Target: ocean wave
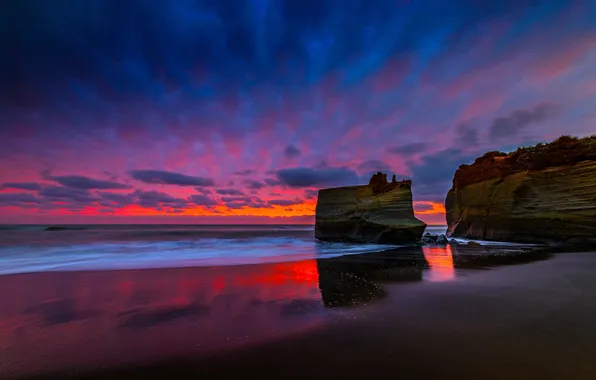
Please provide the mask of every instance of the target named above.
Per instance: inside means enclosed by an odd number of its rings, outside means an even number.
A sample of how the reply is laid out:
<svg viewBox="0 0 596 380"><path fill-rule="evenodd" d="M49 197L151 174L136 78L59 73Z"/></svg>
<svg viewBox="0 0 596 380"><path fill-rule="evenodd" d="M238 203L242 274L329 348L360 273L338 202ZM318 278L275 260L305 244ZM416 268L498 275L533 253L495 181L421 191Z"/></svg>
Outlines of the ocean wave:
<svg viewBox="0 0 596 380"><path fill-rule="evenodd" d="M466 244L470 242L474 242L482 245L491 246L495 246L526 247L538 246L541 244L518 243L498 241L493 241L473 239L461 238L449 237L449 240L454 240L458 243L462 244Z"/></svg>
<svg viewBox="0 0 596 380"><path fill-rule="evenodd" d="M130 269L225 265L238 265L295 261L335 257L344 255L383 251L395 247L386 245L319 242L311 238L269 237L256 237L251 239L202 239L198 241L181 241L100 243L66 246L51 246L32 249L25 247L9 247L0 248L0 274L52 271Z"/></svg>
<svg viewBox="0 0 596 380"><path fill-rule="evenodd" d="M243 238L248 239L259 236L272 238L280 236L299 238L313 236L313 226L303 225L256 225L252 226L242 225L70 225L55 225L51 226L35 225L19 225L17 226L3 226L0 230L0 247L36 247L59 246L93 244L105 242L115 243L124 242L146 241L151 242L189 240L194 241L213 238L222 239L232 239Z"/></svg>
<svg viewBox="0 0 596 380"><path fill-rule="evenodd" d="M44 231L56 231L79 230L85 230L88 228L81 226L49 226L45 228Z"/></svg>

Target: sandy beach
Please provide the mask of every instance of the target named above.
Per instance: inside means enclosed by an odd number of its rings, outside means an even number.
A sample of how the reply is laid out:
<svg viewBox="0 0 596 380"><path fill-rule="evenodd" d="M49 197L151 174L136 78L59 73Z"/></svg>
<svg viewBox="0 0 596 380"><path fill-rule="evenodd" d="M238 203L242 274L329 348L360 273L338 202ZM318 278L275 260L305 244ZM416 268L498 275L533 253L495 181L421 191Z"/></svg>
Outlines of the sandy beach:
<svg viewBox="0 0 596 380"><path fill-rule="evenodd" d="M103 271L49 272L0 276L0 342L1 352L0 371L1 378L141 378L151 374L170 378L227 377L248 372L258 376L310 377L439 378L494 378L587 379L596 377L596 365L592 360L596 350L596 302L590 294L595 285L592 268L596 267L595 253L566 253L536 256L512 266L511 255L492 255L493 259L464 260L460 258L477 256L470 249L422 247L372 254L273 264L212 267Z"/></svg>

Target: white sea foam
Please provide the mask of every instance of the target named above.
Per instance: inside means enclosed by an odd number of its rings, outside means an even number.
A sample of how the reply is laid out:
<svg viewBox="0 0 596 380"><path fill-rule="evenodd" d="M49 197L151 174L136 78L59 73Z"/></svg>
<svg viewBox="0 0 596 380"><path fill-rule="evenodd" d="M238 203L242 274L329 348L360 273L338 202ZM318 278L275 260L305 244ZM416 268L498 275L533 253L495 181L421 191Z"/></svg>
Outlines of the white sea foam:
<svg viewBox="0 0 596 380"><path fill-rule="evenodd" d="M493 246L512 246L527 247L538 246L538 244L516 243L510 242L492 241L472 239L458 238L449 238L450 240L454 240L459 243L463 244L467 244L469 242L474 242L478 243L482 245Z"/></svg>
<svg viewBox="0 0 596 380"><path fill-rule="evenodd" d="M6 247L0 248L0 274L4 274L49 271L128 269L251 264L293 261L322 258L381 251L396 247L384 245L317 242L312 238L274 237L256 237L240 239L208 239L173 241L146 241L111 243L94 243L68 246Z"/></svg>
<svg viewBox="0 0 596 380"><path fill-rule="evenodd" d="M508 242L496 241L492 241L472 239L461 238L447 237L451 240L455 240L459 243L466 244L473 241L482 245L493 246L518 246L522 247L527 246L535 246L538 244L525 244ZM437 235L446 234L447 230L447 226L427 226L425 233L429 233L432 235Z"/></svg>

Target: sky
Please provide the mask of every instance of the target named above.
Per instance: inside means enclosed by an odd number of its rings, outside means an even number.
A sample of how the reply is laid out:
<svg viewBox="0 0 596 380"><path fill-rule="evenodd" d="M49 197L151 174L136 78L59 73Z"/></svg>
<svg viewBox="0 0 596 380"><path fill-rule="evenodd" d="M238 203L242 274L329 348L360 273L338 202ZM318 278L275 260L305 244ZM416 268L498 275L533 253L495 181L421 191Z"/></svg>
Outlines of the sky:
<svg viewBox="0 0 596 380"><path fill-rule="evenodd" d="M508 150L569 134L581 136L596 134L596 1L362 0L167 0L1 1L0 7L0 223L313 223L318 188L368 183L371 174L379 170L412 180L415 215L429 224L445 224L443 203L456 169L489 150Z"/></svg>

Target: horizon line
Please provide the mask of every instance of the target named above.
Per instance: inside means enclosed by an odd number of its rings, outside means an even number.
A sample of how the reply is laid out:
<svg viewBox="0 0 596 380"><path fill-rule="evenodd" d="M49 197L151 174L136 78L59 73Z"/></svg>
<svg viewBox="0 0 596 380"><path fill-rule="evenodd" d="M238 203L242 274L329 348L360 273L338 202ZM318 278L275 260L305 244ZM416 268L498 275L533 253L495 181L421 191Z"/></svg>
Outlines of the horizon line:
<svg viewBox="0 0 596 380"><path fill-rule="evenodd" d="M160 225L171 226L180 225L178 226L208 225L212 226L241 225L249 226L260 225L264 226L271 225L293 225L314 226L314 223L11 223L13 224L0 223L0 226L20 226L18 225L27 226L59 226L82 225ZM447 227L447 224L427 224L427 226L440 227Z"/></svg>

